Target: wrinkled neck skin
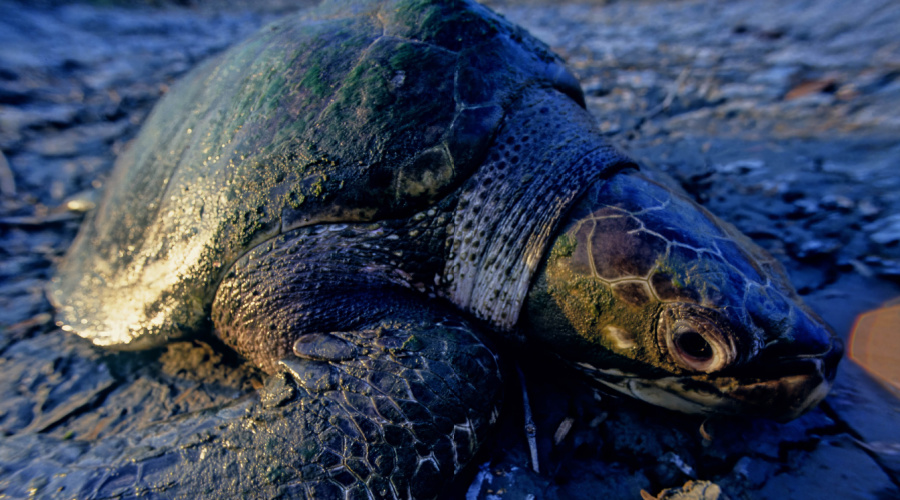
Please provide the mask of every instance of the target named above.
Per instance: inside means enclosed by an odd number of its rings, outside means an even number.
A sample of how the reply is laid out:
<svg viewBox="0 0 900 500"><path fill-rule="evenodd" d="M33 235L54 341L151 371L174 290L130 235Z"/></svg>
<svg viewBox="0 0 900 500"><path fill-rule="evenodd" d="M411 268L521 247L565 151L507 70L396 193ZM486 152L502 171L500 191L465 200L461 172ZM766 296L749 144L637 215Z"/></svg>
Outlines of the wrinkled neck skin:
<svg viewBox="0 0 900 500"><path fill-rule="evenodd" d="M454 304L503 332L510 332L516 324L532 278L552 243L553 234L561 219L590 186L632 164L630 160L602 141L590 114L569 97L556 90L539 88L527 91L506 116L483 165L460 189L458 201L448 232L446 265L443 274L444 293Z"/></svg>
<svg viewBox="0 0 900 500"><path fill-rule="evenodd" d="M830 388L843 347L824 323L801 302L776 260L737 231L686 197L669 177L651 170L627 170L604 182L597 182L567 216L542 267L538 272L525 302L521 325L529 339L550 350L601 385L652 404L687 413L761 416L785 420L798 416L822 400Z"/></svg>

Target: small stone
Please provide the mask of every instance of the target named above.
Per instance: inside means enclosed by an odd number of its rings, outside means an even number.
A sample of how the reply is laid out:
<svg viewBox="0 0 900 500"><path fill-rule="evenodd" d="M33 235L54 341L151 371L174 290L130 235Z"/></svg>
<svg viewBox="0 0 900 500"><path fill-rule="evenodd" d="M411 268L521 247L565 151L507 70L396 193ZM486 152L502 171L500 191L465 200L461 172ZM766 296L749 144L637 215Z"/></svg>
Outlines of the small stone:
<svg viewBox="0 0 900 500"><path fill-rule="evenodd" d="M891 245L900 242L900 214L896 214L880 219L862 228L866 231L872 231L868 237L873 241L882 245Z"/></svg>
<svg viewBox="0 0 900 500"><path fill-rule="evenodd" d="M841 247L840 243L833 241L826 241L815 239L811 240L807 240L800 244L800 247L796 253L796 256L802 260L813 259L832 254L839 250Z"/></svg>
<svg viewBox="0 0 900 500"><path fill-rule="evenodd" d="M857 204L857 209L860 214L861 215L866 218L872 218L876 216L881 213L881 209L877 206L869 199L864 199Z"/></svg>
<svg viewBox="0 0 900 500"><path fill-rule="evenodd" d="M763 71L752 74L748 80L751 83L759 83L776 88L781 92L786 91L792 79L801 69L797 66L773 66Z"/></svg>
<svg viewBox="0 0 900 500"><path fill-rule="evenodd" d="M849 211L853 209L855 205L853 200L843 195L827 194L821 198L820 204L823 208L830 209L839 209L845 211Z"/></svg>
<svg viewBox="0 0 900 500"><path fill-rule="evenodd" d="M285 374L280 373L273 376L268 382L265 387L260 393L261 401L264 407L271 408L284 405L292 399L295 395L296 391L292 383L288 381Z"/></svg>
<svg viewBox="0 0 900 500"><path fill-rule="evenodd" d="M668 452L660 458L660 462L666 462L671 464L678 468L682 472L689 477L695 477L696 473L692 467L688 464L687 464L683 458L673 452Z"/></svg>
<svg viewBox="0 0 900 500"><path fill-rule="evenodd" d="M610 85L600 80L596 80L592 81L583 83L583 88L585 95L597 97L601 97L610 93Z"/></svg>
<svg viewBox="0 0 900 500"><path fill-rule="evenodd" d="M90 211L96 206L99 196L98 190L86 190L74 194L66 198L61 205L65 210L82 213Z"/></svg>
<svg viewBox="0 0 900 500"><path fill-rule="evenodd" d="M881 261L881 265L878 270L877 275L889 278L894 279L900 278L900 261L886 259Z"/></svg>
<svg viewBox="0 0 900 500"><path fill-rule="evenodd" d="M820 207L817 201L804 198L793 201L794 212L791 215L798 217L805 217L816 214L820 211Z"/></svg>
<svg viewBox="0 0 900 500"><path fill-rule="evenodd" d="M837 88L835 80L830 78L808 81L801 83L793 88L785 95L784 99L787 100L797 99L803 97L823 92L834 92Z"/></svg>
<svg viewBox="0 0 900 500"><path fill-rule="evenodd" d="M663 486L670 486L680 484L687 479L695 478L696 474L693 468L689 465L679 456L672 452L668 452L662 456L656 464L648 470L648 476L657 483Z"/></svg>
<svg viewBox="0 0 900 500"><path fill-rule="evenodd" d="M621 125L619 123L609 120L603 120L599 126L601 133L608 135L616 134L622 131Z"/></svg>
<svg viewBox="0 0 900 500"><path fill-rule="evenodd" d="M732 473L738 476L749 486L754 489L759 487L764 484L777 468L777 466L765 461L746 456L737 461Z"/></svg>
<svg viewBox="0 0 900 500"><path fill-rule="evenodd" d="M715 170L721 173L731 174L735 173L740 174L744 174L761 169L765 166L765 162L761 160L751 159L747 159L743 160L739 160L724 164L718 164L714 166Z"/></svg>

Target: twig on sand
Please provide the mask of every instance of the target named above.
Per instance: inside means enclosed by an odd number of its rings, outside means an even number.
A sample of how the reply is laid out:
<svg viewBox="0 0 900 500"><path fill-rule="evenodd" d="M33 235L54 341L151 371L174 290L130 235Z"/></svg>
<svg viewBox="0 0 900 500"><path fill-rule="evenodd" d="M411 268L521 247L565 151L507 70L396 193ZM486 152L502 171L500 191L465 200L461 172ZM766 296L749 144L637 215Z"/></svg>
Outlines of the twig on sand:
<svg viewBox="0 0 900 500"><path fill-rule="evenodd" d="M525 425L525 431L530 452L532 467L535 473L540 473L539 468L537 444L536 443L536 426L534 422L529 402L524 374L518 364L516 367L521 386Z"/></svg>

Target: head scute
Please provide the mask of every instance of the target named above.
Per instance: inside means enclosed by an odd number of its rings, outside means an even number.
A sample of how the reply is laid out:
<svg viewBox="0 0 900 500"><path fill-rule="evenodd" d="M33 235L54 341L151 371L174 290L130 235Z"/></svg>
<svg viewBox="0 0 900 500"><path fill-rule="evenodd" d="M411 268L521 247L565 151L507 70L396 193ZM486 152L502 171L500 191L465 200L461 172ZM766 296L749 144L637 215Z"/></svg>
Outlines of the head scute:
<svg viewBox="0 0 900 500"><path fill-rule="evenodd" d="M842 349L826 326L800 302L778 265L757 246L666 183L659 173L647 168L643 172L627 171L594 185L570 211L526 301L525 316L529 331L538 341L558 346L559 355L602 385L654 404L694 413L739 413L791 418L812 406L829 388Z"/></svg>

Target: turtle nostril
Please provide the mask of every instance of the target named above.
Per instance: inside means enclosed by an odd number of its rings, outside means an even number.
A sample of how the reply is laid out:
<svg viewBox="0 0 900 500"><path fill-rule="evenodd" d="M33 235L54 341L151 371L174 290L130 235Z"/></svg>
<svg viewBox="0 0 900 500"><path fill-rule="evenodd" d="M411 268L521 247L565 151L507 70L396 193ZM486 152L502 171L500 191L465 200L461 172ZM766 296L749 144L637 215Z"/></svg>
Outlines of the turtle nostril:
<svg viewBox="0 0 900 500"><path fill-rule="evenodd" d="M673 340L680 354L697 361L708 361L713 357L714 353L713 348L701 334L695 331L690 330L676 334Z"/></svg>

